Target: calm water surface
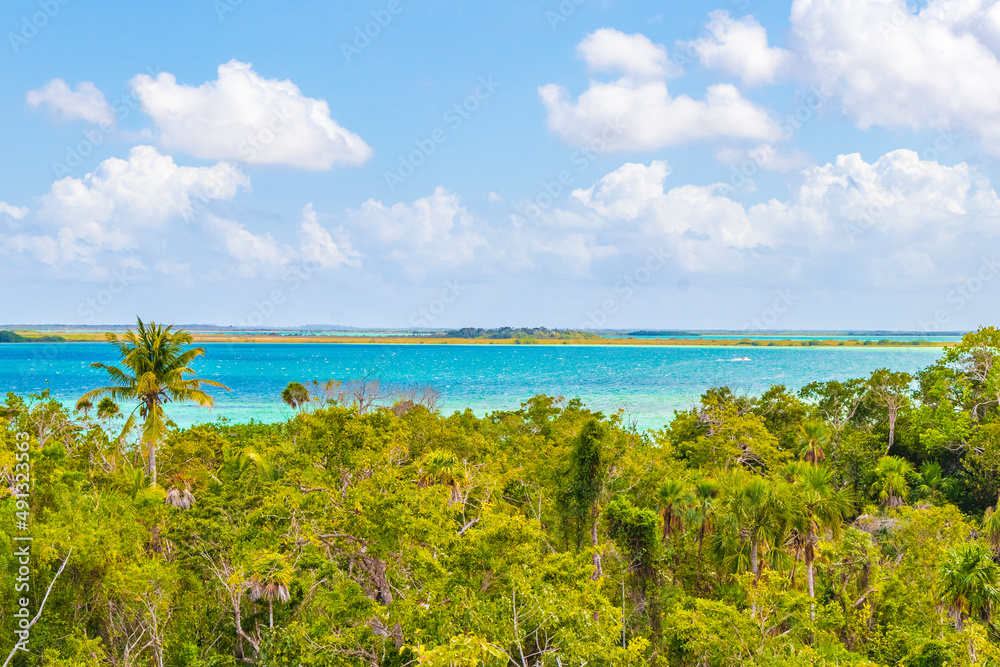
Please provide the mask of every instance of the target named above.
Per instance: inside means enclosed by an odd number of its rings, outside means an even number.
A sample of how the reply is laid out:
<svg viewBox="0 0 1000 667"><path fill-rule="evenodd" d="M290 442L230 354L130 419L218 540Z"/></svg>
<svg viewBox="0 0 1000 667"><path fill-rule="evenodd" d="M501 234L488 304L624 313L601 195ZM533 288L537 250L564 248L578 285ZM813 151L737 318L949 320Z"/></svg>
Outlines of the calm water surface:
<svg viewBox="0 0 1000 667"><path fill-rule="evenodd" d="M582 399L588 406L610 413L623 407L631 413L641 428L659 428L669 421L674 410L687 408L709 387L727 385L738 393L759 394L775 383L797 389L812 381L861 377L880 367L912 372L931 364L942 354L940 348L723 348L719 347L435 345L231 344L205 344L207 355L193 364L200 377L218 380L229 386L232 392L214 391L218 401L214 410L182 405L169 406L169 415L181 426L226 417L235 421L275 421L287 419L293 412L280 401L280 391L291 381L344 380L370 375L392 384L430 385L442 393L441 408L446 412L468 408L481 415L492 410L517 408L521 402L538 393ZM0 389L25 394L50 389L53 396L69 404L85 391L105 384L101 371L88 367L93 361L116 363L113 349L105 343L74 343L70 344L0 344Z"/></svg>

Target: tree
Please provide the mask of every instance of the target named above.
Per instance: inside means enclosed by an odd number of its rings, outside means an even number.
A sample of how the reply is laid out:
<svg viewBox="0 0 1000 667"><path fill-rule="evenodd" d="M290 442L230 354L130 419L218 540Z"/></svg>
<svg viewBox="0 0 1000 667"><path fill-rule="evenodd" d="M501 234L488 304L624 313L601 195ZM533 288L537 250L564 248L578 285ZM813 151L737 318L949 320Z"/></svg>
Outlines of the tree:
<svg viewBox="0 0 1000 667"><path fill-rule="evenodd" d="M883 456L879 461L876 470L877 479L872 486L872 492L876 494L883 505L890 507L898 507L904 504L909 497L910 489L910 480L915 473L912 464L908 461L899 457L891 456Z"/></svg>
<svg viewBox="0 0 1000 667"><path fill-rule="evenodd" d="M818 421L809 421L799 425L798 431L799 457L816 467L825 457L823 447L829 443L829 436L825 425Z"/></svg>
<svg viewBox="0 0 1000 667"><path fill-rule="evenodd" d="M749 544L749 571L755 575L755 581L759 579L761 572L761 552L769 549L771 545L781 543L792 518L792 509L783 483L772 482L758 476L740 477L733 478L731 487L724 495L718 521L719 527L731 536L738 538L739 545ZM741 548L736 550L737 570L743 553Z"/></svg>
<svg viewBox="0 0 1000 667"><path fill-rule="evenodd" d="M953 615L956 632L963 630L965 617L977 617L989 619L994 608L1000 600L1000 567L993 561L991 548L980 542L973 542L959 545L952 549L939 569L938 595L941 602L949 607Z"/></svg>
<svg viewBox="0 0 1000 667"><path fill-rule="evenodd" d="M104 396L120 401L126 400L139 402L126 421L123 433L129 432L137 422L136 413L143 420L140 442L147 448L148 458L147 468L151 486L156 486L156 448L167 432L163 404L170 401L191 401L203 406L212 406L215 400L200 388L204 385L230 390L224 385L215 381L189 377L195 373L189 366L190 362L206 353L204 348L189 348L193 337L184 330L174 331L172 326L162 327L151 321L147 326L140 318L135 330L127 331L121 339L113 333L106 333L106 340L118 349L121 367L94 362L91 367L104 370L115 384L86 392L76 405Z"/></svg>
<svg viewBox="0 0 1000 667"><path fill-rule="evenodd" d="M830 530L835 539L839 538L841 526L853 508L853 501L848 491L835 489L833 471L825 467L813 467L801 470L795 480L796 499L799 509L797 513L800 532L804 537L804 553L807 575L808 594L811 599L815 597L814 567L816 542L824 530Z"/></svg>
<svg viewBox="0 0 1000 667"><path fill-rule="evenodd" d="M120 406L109 396L104 396L99 402L97 406L97 417L106 422L109 426L112 421L120 416L121 412Z"/></svg>
<svg viewBox="0 0 1000 667"><path fill-rule="evenodd" d="M298 410L302 406L311 400L310 392L304 385L298 382L290 382L281 394L282 400L294 410Z"/></svg>
<svg viewBox="0 0 1000 667"><path fill-rule="evenodd" d="M584 526L589 529L593 551L592 559L594 567L592 578L596 580L602 576L603 570L599 551L598 526L600 518L599 503L604 487L606 472L606 465L604 461L602 441L607 436L607 429L596 419L590 419L585 423L574 440L570 457L564 503L566 513L576 532L577 550L580 548Z"/></svg>
<svg viewBox="0 0 1000 667"><path fill-rule="evenodd" d="M694 501L689 509L687 517L689 523L698 524L697 538L698 546L696 586L700 588L704 541L710 529L715 508L715 500L718 494L718 485L712 479L703 479L695 482L695 492Z"/></svg>
<svg viewBox="0 0 1000 667"><path fill-rule="evenodd" d="M887 369L878 369L872 373L867 383L868 391L868 396L875 405L885 410L889 429L888 442L885 452L887 456L894 443L895 428L900 412L910 404L911 384L914 378L908 373L891 371Z"/></svg>
<svg viewBox="0 0 1000 667"><path fill-rule="evenodd" d="M692 496L686 491L685 483L677 480L667 480L658 488L659 513L663 520L662 539L665 543L668 537L672 537L675 531L683 529L682 513L685 505L692 500Z"/></svg>
<svg viewBox="0 0 1000 667"><path fill-rule="evenodd" d="M265 553L257 558L253 566L253 571L249 580L249 596L251 600L267 600L269 615L269 627L274 628L273 605L275 600L286 604L290 599L290 593L289 589L293 576L292 568L283 557L275 553Z"/></svg>

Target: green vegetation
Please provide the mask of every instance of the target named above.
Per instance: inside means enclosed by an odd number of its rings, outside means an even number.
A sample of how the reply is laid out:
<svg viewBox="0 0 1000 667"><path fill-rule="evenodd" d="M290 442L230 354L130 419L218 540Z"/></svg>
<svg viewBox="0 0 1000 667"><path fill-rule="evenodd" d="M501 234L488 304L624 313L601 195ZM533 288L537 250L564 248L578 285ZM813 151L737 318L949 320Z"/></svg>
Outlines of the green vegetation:
<svg viewBox="0 0 1000 667"><path fill-rule="evenodd" d="M597 339L601 337L589 332L570 330L550 330L546 328L518 328L505 327L497 329L464 328L435 335L436 338L474 339L497 340L508 340L512 339L527 342L547 340L570 340Z"/></svg>
<svg viewBox="0 0 1000 667"><path fill-rule="evenodd" d="M25 397L9 394L0 409L1 529L9 539L0 540L0 634L14 637L16 596L27 595L35 611L64 561L20 664L33 666L166 665L178 667L402 665L764 667L820 665L955 666L1000 664L1000 511L1000 330L975 331L914 377L884 370L850 381L814 382L795 394L778 385L756 399L713 388L659 431L638 432L616 416L590 411L580 401L536 396L511 412L439 414L432 394L390 392L373 380L289 385L281 398L297 412L286 424L216 423L178 430L136 379L155 374L160 398L192 399L191 354L183 333L150 325L117 342L123 360L114 391L90 391L74 413L44 393ZM15 594L18 561L14 553L19 432L30 437L31 591ZM138 418L125 420L114 398L142 405L163 424L152 434ZM156 483L146 443L157 443Z"/></svg>
<svg viewBox="0 0 1000 667"><path fill-rule="evenodd" d="M55 335L40 335L27 337L8 330L0 330L0 343L7 343L40 342L44 343L61 342L66 342L66 338Z"/></svg>

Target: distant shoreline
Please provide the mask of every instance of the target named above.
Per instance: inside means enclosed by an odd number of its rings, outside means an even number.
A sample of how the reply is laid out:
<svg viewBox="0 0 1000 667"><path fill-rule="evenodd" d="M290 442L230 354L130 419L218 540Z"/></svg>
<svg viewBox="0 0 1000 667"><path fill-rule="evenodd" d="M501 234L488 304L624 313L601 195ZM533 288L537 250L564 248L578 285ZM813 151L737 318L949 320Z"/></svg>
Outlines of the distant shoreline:
<svg viewBox="0 0 1000 667"><path fill-rule="evenodd" d="M216 334L191 331L195 343L262 343L376 345L514 345L537 346L596 346L727 347L750 348L773 347L822 347L827 348L846 347L882 349L886 348L947 347L957 343L949 341L922 340L912 341L846 339L792 339L770 338L766 339L700 338L641 338L633 337L565 339L502 339L444 338L425 336L385 335L381 336L283 335L273 333L245 334ZM103 332L61 332L67 342L104 342ZM44 334L38 331L20 330L16 332L26 338L24 342L31 343L33 338L41 338Z"/></svg>

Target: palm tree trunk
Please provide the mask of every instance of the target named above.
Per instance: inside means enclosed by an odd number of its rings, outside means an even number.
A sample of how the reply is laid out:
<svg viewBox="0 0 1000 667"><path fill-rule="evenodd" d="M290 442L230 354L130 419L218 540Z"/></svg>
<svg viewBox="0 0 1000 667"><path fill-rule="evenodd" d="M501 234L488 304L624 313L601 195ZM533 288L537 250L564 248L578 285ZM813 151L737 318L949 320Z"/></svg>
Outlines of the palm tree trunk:
<svg viewBox="0 0 1000 667"><path fill-rule="evenodd" d="M274 627L273 622L273 600L269 598L268 603L269 601L269 627L272 628Z"/></svg>
<svg viewBox="0 0 1000 667"><path fill-rule="evenodd" d="M800 549L800 545L796 544L794 556L793 565L791 569L790 584L791 587L794 588L796 583L796 579L797 565L799 559Z"/></svg>
<svg viewBox="0 0 1000 667"><path fill-rule="evenodd" d="M591 579L595 581L599 580L603 574L601 555L597 547L599 546L598 535L598 530L599 514L597 514L592 521L591 530L591 538L593 550L593 554L592 558L594 567L594 572Z"/></svg>
<svg viewBox="0 0 1000 667"><path fill-rule="evenodd" d="M148 472L150 479L150 485L155 487L157 479L156 459L155 442L149 442L148 445L149 449L148 456Z"/></svg>
<svg viewBox="0 0 1000 667"><path fill-rule="evenodd" d="M701 577L703 544L705 533L705 525L703 522L699 531L698 540L699 545L698 552L697 574L696 581L696 588L700 590Z"/></svg>
<svg viewBox="0 0 1000 667"><path fill-rule="evenodd" d="M812 530L810 526L807 536L807 543L805 549L805 557L807 573L808 591L808 595L810 599L810 620L815 620L814 611L815 607L814 603L815 593L815 586L813 565L814 557L814 552L812 542Z"/></svg>
<svg viewBox="0 0 1000 667"><path fill-rule="evenodd" d="M760 578L759 555L759 546L757 540L751 540L751 551L750 555L751 563L751 569L755 576L755 583Z"/></svg>
<svg viewBox="0 0 1000 667"><path fill-rule="evenodd" d="M954 612L954 620L955 628L956 632L962 632L964 628L964 622L962 617L963 615L961 609L955 607Z"/></svg>

